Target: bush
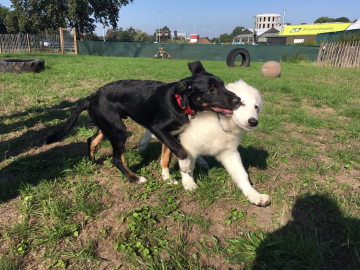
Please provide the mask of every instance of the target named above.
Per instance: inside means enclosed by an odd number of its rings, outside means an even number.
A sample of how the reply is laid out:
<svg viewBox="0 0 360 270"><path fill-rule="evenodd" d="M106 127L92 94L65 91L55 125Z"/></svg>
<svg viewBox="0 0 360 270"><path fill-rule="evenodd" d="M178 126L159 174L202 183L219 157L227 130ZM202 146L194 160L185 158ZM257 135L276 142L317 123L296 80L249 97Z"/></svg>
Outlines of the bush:
<svg viewBox="0 0 360 270"><path fill-rule="evenodd" d="M281 61L281 62L296 63L302 62L306 62L310 61L305 54L303 54L298 51L296 51L289 59L288 56L287 51L286 51L282 54Z"/></svg>

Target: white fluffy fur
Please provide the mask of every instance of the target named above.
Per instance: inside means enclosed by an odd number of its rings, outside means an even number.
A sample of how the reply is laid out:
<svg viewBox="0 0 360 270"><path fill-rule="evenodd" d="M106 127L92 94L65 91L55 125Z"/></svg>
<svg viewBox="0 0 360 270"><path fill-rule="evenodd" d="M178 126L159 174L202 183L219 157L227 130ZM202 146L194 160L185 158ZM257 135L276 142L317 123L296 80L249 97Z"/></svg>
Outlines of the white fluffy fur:
<svg viewBox="0 0 360 270"><path fill-rule="evenodd" d="M258 91L244 82L243 80L228 84L226 88L241 97L242 105L234 111L232 117L220 115L220 122L217 114L213 112L200 112L196 116L179 136L181 143L187 151L189 159L179 162L182 178L182 184L186 190L195 190L197 186L193 178L193 174L196 158L200 155L207 155L214 156L217 160L221 162L234 181L251 203L263 206L270 204L270 197L265 194L259 194L251 185L249 181L248 176L243 166L240 155L237 149L242 135L245 130L250 130L256 128L250 126L248 120L252 118L257 119L262 107L262 100ZM139 150L145 150L152 136L151 133L147 131L140 143ZM169 179L169 169L163 170L163 179Z"/></svg>

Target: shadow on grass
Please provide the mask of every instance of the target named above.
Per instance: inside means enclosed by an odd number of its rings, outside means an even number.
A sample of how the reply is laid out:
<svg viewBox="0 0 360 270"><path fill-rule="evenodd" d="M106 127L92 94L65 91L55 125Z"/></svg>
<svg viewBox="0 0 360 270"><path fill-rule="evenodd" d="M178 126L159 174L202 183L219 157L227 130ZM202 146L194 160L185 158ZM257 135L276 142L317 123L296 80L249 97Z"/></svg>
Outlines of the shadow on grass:
<svg viewBox="0 0 360 270"><path fill-rule="evenodd" d="M52 131L60 127L68 116L67 113L73 110L69 107L77 106L78 102L73 103L68 101L64 101L54 107L43 109L30 109L24 112L11 115L11 118L21 117L22 118L31 113L36 113L34 117L25 119L12 124L5 124L1 123L1 128L0 135L13 132L27 128L25 132L19 136L16 134L11 138L2 141L0 147L0 162L9 157L13 157L25 152L30 148L42 146L44 138ZM37 123L47 123L56 119L60 119L60 123L57 125L49 127L45 127L37 129L33 129ZM47 112L44 114L44 109ZM81 118L84 117L82 114Z"/></svg>
<svg viewBox="0 0 360 270"><path fill-rule="evenodd" d="M34 155L31 155L20 158L6 166L0 170L0 203L2 203L17 197L20 193L21 188L25 185L36 185L42 181L52 181L57 178L61 178L63 173L65 171L73 168L83 160L87 153L87 145L84 141L83 143L73 143L66 145L52 147L51 149L42 152Z"/></svg>
<svg viewBox="0 0 360 270"><path fill-rule="evenodd" d="M232 257L233 263L250 263L246 269L346 269L359 269L360 261L360 220L348 217L342 214L339 207L341 203L338 198L333 198L326 194L313 194L301 196L297 198L292 210L292 220L278 230L268 234L249 233L246 242L238 239L232 244L238 245L237 254Z"/></svg>

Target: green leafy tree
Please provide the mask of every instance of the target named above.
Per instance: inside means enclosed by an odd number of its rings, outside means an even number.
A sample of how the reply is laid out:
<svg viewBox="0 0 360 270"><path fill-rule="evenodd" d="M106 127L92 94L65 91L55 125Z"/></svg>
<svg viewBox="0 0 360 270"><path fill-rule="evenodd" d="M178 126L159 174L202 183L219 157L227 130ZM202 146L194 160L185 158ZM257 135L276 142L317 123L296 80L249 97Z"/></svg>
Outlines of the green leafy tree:
<svg viewBox="0 0 360 270"><path fill-rule="evenodd" d="M349 18L345 17L335 18L337 19L326 17L325 18L324 16L319 18L313 23L319 23L336 22L343 22L345 23L350 22Z"/></svg>
<svg viewBox="0 0 360 270"><path fill-rule="evenodd" d="M66 26L66 18L64 15L67 9L66 3L62 0L42 0L44 1L30 0L26 1L20 0L11 0L12 3L11 8L12 8L7 14L4 22L9 32L41 32L58 30L58 28Z"/></svg>
<svg viewBox="0 0 360 270"><path fill-rule="evenodd" d="M130 41L134 41L135 39L136 34L136 30L131 26L130 28L126 29L126 32L128 32L128 35L130 39Z"/></svg>
<svg viewBox="0 0 360 270"><path fill-rule="evenodd" d="M131 38L131 37L128 31L127 30L125 31L121 31L118 33L117 40L120 41L124 42L128 42L132 41Z"/></svg>
<svg viewBox="0 0 360 270"><path fill-rule="evenodd" d="M85 38L84 36L84 40L89 41L99 40L101 38L99 37L94 33L86 33Z"/></svg>
<svg viewBox="0 0 360 270"><path fill-rule="evenodd" d="M220 37L220 42L223 43L231 43L233 39L233 36L232 35L228 35L226 32L225 34L221 34Z"/></svg>
<svg viewBox="0 0 360 270"><path fill-rule="evenodd" d="M150 40L150 38L146 32L142 32L141 30L137 29L135 30L136 34L134 37L134 41L141 42L149 42Z"/></svg>
<svg viewBox="0 0 360 270"><path fill-rule="evenodd" d="M348 20L350 19L346 17L339 17L341 18L337 18L336 17L335 22L342 22L347 23L352 21Z"/></svg>
<svg viewBox="0 0 360 270"><path fill-rule="evenodd" d="M330 22L334 22L334 19L332 18L327 17L323 16L321 17L319 17L316 21L315 19L314 23L323 23Z"/></svg>
<svg viewBox="0 0 360 270"><path fill-rule="evenodd" d="M84 40L84 33L93 33L96 27L95 23L98 22L107 26L110 25L114 28L117 28L117 21L121 7L133 2L133 0L108 0L104 1L92 0L26 0L11 0L12 4L12 10L6 15L5 24L9 31L20 32L38 32L58 30L59 27L75 27L78 35L79 39Z"/></svg>
<svg viewBox="0 0 360 270"><path fill-rule="evenodd" d="M245 29L245 27L240 26L236 26L238 27L235 27L231 34L232 38L232 39L238 35L242 33L243 29Z"/></svg>
<svg viewBox="0 0 360 270"><path fill-rule="evenodd" d="M4 22L6 15L9 11L9 9L8 8L3 6L0 3L0 33L6 33L7 31L6 27L4 23Z"/></svg>
<svg viewBox="0 0 360 270"><path fill-rule="evenodd" d="M117 30L113 28L109 28L106 33L105 38L108 41L116 41L118 36L118 32Z"/></svg>
<svg viewBox="0 0 360 270"><path fill-rule="evenodd" d="M170 29L166 26L165 26L161 28L160 29L161 32L166 31L168 31L168 35L167 37L165 36L161 36L161 42L164 42L170 39L171 39L171 33ZM155 34L154 32L154 37L157 37L156 33L160 32L159 31L159 29L156 29Z"/></svg>

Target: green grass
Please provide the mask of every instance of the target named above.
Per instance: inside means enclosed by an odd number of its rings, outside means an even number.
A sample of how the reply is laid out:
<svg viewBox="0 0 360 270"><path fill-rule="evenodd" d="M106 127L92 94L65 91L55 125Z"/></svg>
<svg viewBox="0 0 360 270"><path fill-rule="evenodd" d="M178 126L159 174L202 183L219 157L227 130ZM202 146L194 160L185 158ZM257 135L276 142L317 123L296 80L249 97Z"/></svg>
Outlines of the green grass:
<svg viewBox="0 0 360 270"><path fill-rule="evenodd" d="M206 70L220 77L227 83L241 79L259 89L264 101L259 128L244 135L238 149L245 167L255 188L272 196L271 206L265 208L253 206L231 180L224 168L213 157L205 157L211 168L207 172L196 166L194 176L199 188L193 192L186 192L181 185L169 185L161 181L160 144L154 141L143 154L133 150L146 130L126 119L129 129L125 159L130 169L148 179L147 183L140 185L131 184L111 163L111 147L108 141L101 142L94 164L86 161L86 139L94 134L95 129L85 114L81 115L77 125L61 142L48 146L42 144L44 137L61 124L78 101L94 92L101 86L114 80L127 79L157 80L168 82L179 80L190 75L186 60L164 60L46 54L32 54L31 57L45 59L46 70L38 74L3 74L0 78L0 269L119 269L124 268L153 269L359 269L360 261L360 123L360 70L354 69L320 68L309 62L281 63L282 73L281 78L265 78L260 73L263 63L251 63L249 68L227 68L223 62L202 61ZM178 164L174 157L170 167L172 176L181 182ZM29 54L1 54L2 58L29 57Z"/></svg>

